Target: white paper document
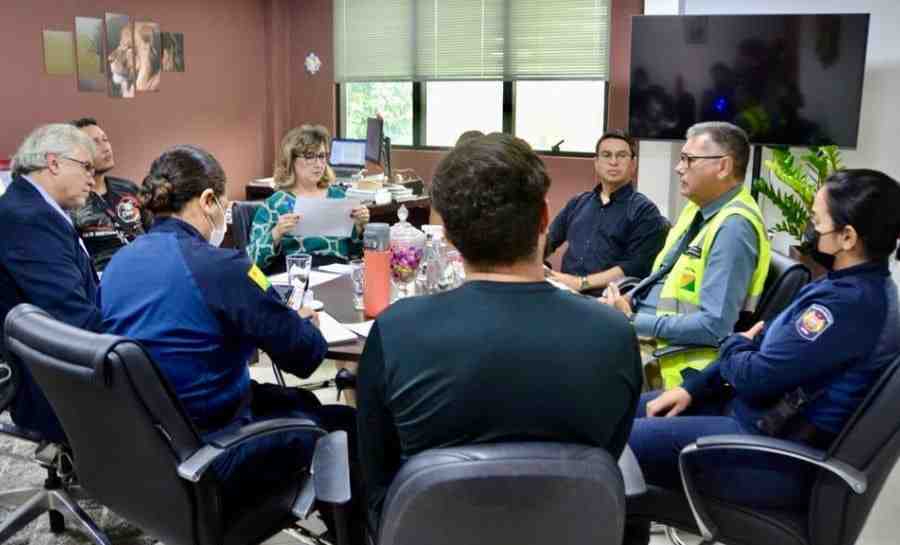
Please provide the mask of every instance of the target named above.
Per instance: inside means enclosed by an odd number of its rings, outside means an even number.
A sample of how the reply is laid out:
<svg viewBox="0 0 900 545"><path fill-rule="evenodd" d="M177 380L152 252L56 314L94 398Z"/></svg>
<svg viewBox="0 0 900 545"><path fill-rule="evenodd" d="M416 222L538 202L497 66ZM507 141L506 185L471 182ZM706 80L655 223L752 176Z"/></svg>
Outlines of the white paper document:
<svg viewBox="0 0 900 545"><path fill-rule="evenodd" d="M298 197L295 201L293 213L302 214L302 217L291 233L296 237L319 236L350 237L353 226L353 220L350 215L353 209L361 206L361 202L355 199L342 198L338 199L326 198L308 198Z"/></svg>
<svg viewBox="0 0 900 545"><path fill-rule="evenodd" d="M346 328L363 337L367 338L369 334L374 323L374 320L370 320L360 323L347 323L341 324Z"/></svg>
<svg viewBox="0 0 900 545"><path fill-rule="evenodd" d="M357 338L356 334L342 325L334 318L326 312L318 312L319 328L328 344L331 345L346 343L355 341Z"/></svg>
<svg viewBox="0 0 900 545"><path fill-rule="evenodd" d="M331 264L319 267L320 272L321 271L333 273L340 275L344 275L352 273L353 267L350 265L338 263Z"/></svg>
<svg viewBox="0 0 900 545"><path fill-rule="evenodd" d="M314 270L310 272L309 287L311 288L335 279L339 277L340 275ZM268 276L270 282L274 284L285 285L289 285L288 272L279 274Z"/></svg>

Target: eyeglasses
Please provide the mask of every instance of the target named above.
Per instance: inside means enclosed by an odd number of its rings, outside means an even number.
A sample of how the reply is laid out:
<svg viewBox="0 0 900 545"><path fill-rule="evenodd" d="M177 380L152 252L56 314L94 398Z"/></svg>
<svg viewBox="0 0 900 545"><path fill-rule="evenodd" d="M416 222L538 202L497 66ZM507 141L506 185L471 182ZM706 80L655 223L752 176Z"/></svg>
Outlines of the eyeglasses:
<svg viewBox="0 0 900 545"><path fill-rule="evenodd" d="M322 161L326 161L328 157L328 154L324 152L315 153L311 152L303 152L294 155L297 157L301 157L307 161L311 162L317 160Z"/></svg>
<svg viewBox="0 0 900 545"><path fill-rule="evenodd" d="M684 163L688 169L690 169L693 161L707 159L718 159L728 157L728 155L718 155L700 156L681 153L679 163Z"/></svg>
<svg viewBox="0 0 900 545"><path fill-rule="evenodd" d="M614 158L618 161L624 161L634 156L631 152L621 151L614 154L605 150L604 152L599 153L598 157L606 161L610 161Z"/></svg>
<svg viewBox="0 0 900 545"><path fill-rule="evenodd" d="M89 176L93 177L95 173L95 169L92 163L88 161L83 161L66 156L60 156L60 158L68 160L79 164Z"/></svg>

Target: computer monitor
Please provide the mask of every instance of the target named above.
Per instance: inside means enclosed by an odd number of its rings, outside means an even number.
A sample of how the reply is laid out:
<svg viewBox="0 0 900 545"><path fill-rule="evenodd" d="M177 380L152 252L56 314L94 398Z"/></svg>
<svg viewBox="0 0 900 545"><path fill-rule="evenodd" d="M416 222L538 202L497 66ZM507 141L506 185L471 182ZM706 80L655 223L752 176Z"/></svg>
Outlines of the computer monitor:
<svg viewBox="0 0 900 545"><path fill-rule="evenodd" d="M381 157L383 133L383 121L380 117L367 118L367 135L365 153L365 159L374 163L381 163Z"/></svg>
<svg viewBox="0 0 900 545"><path fill-rule="evenodd" d="M361 169L365 167L366 151L366 140L358 139L342 139L334 138L331 143L331 149L329 159L329 164L333 167L339 167Z"/></svg>

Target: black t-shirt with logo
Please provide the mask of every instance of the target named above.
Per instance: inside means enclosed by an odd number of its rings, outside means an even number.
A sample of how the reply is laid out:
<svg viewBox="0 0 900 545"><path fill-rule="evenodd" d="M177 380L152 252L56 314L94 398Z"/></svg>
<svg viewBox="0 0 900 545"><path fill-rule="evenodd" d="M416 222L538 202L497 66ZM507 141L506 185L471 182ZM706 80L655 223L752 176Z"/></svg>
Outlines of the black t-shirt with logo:
<svg viewBox="0 0 900 545"><path fill-rule="evenodd" d="M99 271L103 269L117 250L144 232L142 220L142 208L137 186L128 180L111 177L106 177L107 192L102 196L94 192L90 194L85 206L72 213L74 223L93 259L95 268Z"/></svg>

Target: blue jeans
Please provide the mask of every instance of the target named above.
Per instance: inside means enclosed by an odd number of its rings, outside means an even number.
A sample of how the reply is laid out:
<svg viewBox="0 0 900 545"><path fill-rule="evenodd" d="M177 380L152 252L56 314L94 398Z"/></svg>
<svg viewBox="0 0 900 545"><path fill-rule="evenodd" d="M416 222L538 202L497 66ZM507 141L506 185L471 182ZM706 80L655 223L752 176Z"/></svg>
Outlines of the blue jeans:
<svg viewBox="0 0 900 545"><path fill-rule="evenodd" d="M812 465L780 456L756 452L711 451L691 455L690 464L695 483L702 494L750 507L797 510L805 508L808 502L814 470ZM695 402L683 413L675 417L646 417L646 403L662 393L655 390L642 395L629 441L630 446L637 458L648 483L674 489L682 489L678 465L679 452L700 437L721 434L760 434L754 427L748 426L731 415L728 404L719 401Z"/></svg>

